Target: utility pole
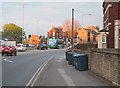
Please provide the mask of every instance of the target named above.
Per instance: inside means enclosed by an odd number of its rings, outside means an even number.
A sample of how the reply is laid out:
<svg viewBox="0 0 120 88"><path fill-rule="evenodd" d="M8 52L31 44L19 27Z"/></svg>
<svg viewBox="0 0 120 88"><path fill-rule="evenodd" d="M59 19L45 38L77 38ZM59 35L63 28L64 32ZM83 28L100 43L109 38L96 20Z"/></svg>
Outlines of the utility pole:
<svg viewBox="0 0 120 88"><path fill-rule="evenodd" d="M73 49L73 44L74 32L73 34L74 30L74 8L72 8L72 38L71 39L72 47Z"/></svg>
<svg viewBox="0 0 120 88"><path fill-rule="evenodd" d="M24 24L24 3L22 4L23 14L23 25L22 36L22 45L23 43L23 36Z"/></svg>

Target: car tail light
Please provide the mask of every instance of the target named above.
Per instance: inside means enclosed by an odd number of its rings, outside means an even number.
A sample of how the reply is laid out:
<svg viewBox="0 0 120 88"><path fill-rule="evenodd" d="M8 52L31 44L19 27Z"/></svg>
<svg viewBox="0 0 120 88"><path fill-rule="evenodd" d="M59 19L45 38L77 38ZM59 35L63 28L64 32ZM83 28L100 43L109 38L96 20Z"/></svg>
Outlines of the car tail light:
<svg viewBox="0 0 120 88"><path fill-rule="evenodd" d="M12 50L12 48L9 49Z"/></svg>
<svg viewBox="0 0 120 88"><path fill-rule="evenodd" d="M2 49L3 50L4 50L3 46Z"/></svg>

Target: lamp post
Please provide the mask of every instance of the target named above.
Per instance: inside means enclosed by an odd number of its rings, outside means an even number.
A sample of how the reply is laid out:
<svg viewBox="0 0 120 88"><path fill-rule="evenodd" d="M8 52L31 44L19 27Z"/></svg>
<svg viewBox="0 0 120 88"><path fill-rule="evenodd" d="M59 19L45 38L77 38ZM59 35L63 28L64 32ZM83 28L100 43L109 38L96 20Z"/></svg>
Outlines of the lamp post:
<svg viewBox="0 0 120 88"><path fill-rule="evenodd" d="M39 17L36 17L37 27L37 33L35 34L39 35L39 31L40 27L39 28L40 24L39 26L40 22Z"/></svg>
<svg viewBox="0 0 120 88"><path fill-rule="evenodd" d="M89 15L88 16L93 15L90 13L82 14L80 13L76 10L75 10L77 14L74 15L79 15L77 16L81 15L82 24L84 24L84 20L83 22L84 19L84 15L85 16Z"/></svg>
<svg viewBox="0 0 120 88"><path fill-rule="evenodd" d="M22 5L23 12L23 16L22 14L23 18L23 24L22 35L22 45L23 43L23 36L24 24L24 2Z"/></svg>
<svg viewBox="0 0 120 88"><path fill-rule="evenodd" d="M82 23L84 27L84 16L91 16L93 14L81 14L83 15L82 19L83 23ZM90 39L91 28L89 32L88 30L88 42L89 44L91 40ZM82 41L83 43L83 40Z"/></svg>
<svg viewBox="0 0 120 88"><path fill-rule="evenodd" d="M82 25L84 25L84 16L91 16L93 14L82 14Z"/></svg>

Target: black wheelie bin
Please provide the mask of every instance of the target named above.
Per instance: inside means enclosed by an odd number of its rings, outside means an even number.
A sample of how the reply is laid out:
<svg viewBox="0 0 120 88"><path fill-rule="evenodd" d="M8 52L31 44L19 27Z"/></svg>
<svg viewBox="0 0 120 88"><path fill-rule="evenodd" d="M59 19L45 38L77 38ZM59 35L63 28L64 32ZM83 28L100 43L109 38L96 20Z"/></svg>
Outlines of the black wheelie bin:
<svg viewBox="0 0 120 88"><path fill-rule="evenodd" d="M75 59L75 68L78 70L83 71L88 70L88 55L86 54L80 54L76 56Z"/></svg>

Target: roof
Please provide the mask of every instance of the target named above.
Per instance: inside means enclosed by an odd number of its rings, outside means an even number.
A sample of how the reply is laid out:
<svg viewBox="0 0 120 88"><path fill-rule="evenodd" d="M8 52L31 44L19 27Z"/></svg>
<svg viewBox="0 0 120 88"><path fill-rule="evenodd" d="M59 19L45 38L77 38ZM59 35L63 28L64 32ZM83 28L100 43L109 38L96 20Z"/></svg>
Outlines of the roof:
<svg viewBox="0 0 120 88"><path fill-rule="evenodd" d="M87 31L88 32L93 33L91 34L97 35L98 33L96 31L87 29L85 28L81 28Z"/></svg>
<svg viewBox="0 0 120 88"><path fill-rule="evenodd" d="M107 30L103 29L98 32L110 32Z"/></svg>
<svg viewBox="0 0 120 88"><path fill-rule="evenodd" d="M60 30L56 27L53 28L57 31L55 32L60 32Z"/></svg>
<svg viewBox="0 0 120 88"><path fill-rule="evenodd" d="M56 32L59 32L58 28L55 27L54 30L55 28Z"/></svg>

